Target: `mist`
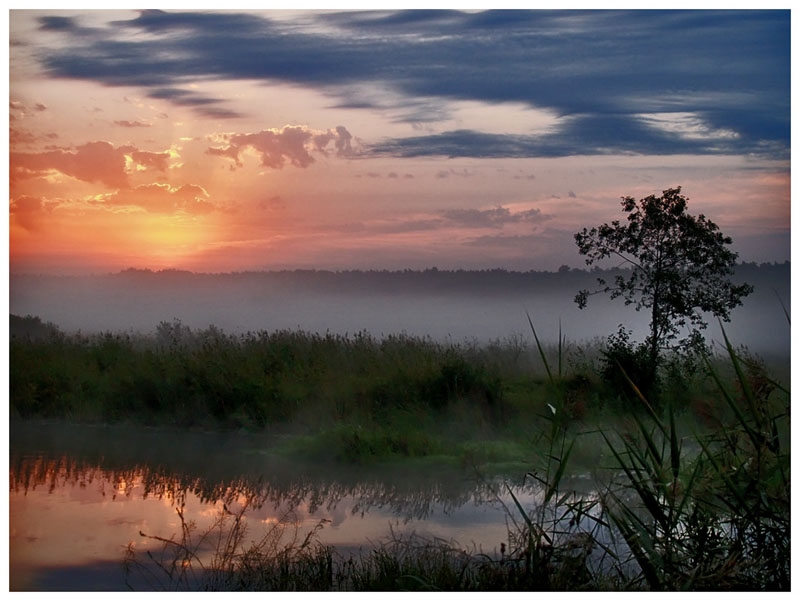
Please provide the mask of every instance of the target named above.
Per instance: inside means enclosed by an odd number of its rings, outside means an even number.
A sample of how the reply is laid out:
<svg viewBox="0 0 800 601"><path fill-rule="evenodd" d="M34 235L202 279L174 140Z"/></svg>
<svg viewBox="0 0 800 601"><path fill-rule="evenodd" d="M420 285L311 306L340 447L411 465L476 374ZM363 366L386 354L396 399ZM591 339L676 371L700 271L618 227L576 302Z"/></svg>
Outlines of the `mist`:
<svg viewBox="0 0 800 601"><path fill-rule="evenodd" d="M319 333L350 334L365 331L377 337L403 333L444 342L486 342L531 335L526 315L532 318L541 340L556 342L559 328L569 340L579 342L607 336L623 324L639 341L647 335L648 314L601 295L592 296L586 309L579 310L573 299L579 289L595 287L598 274L576 269L557 272L445 271L431 269L423 271L365 272L296 271L201 274L179 271L129 270L114 274L89 276L12 275L10 279L10 313L37 316L67 332L120 332L153 333L160 322L178 320L195 330L213 325L233 335L250 331L300 330ZM755 289L731 315L726 331L734 342L762 354L787 356L790 348L790 327L781 304L790 307L790 265L786 264L739 265L734 279L751 283ZM721 340L720 327L712 317L705 335L709 341Z"/></svg>

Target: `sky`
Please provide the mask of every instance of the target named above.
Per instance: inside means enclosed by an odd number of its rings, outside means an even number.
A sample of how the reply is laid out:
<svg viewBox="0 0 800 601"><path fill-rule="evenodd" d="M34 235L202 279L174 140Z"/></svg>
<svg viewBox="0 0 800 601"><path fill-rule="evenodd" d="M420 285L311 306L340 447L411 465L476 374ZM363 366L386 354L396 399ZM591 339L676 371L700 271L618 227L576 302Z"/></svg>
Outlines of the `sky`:
<svg viewBox="0 0 800 601"><path fill-rule="evenodd" d="M742 261L785 261L790 255L790 11L192 11L12 10L9 15L9 250L11 273L103 273L132 267L217 272L270 269L557 269L560 265L584 266L572 236L580 229L622 218L620 197L642 197L681 185L692 213L704 213L732 238Z"/></svg>

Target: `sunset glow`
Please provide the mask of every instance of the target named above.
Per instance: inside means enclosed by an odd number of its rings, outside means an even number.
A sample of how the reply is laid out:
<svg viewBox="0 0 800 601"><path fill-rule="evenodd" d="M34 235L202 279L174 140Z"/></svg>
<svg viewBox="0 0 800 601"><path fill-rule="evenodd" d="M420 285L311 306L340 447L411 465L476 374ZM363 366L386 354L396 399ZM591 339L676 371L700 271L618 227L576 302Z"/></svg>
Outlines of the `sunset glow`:
<svg viewBox="0 0 800 601"><path fill-rule="evenodd" d="M10 16L10 252L11 272L93 273L137 267L224 271L294 268L471 268L554 269L563 264L581 266L571 235L581 227L617 217L620 196L645 196L681 184L694 212L705 212L732 236L743 260L782 261L789 257L789 12L719 13L710 27L701 13L512 12L264 12L60 11L12 10ZM669 48L642 42L653 36L680 36Z"/></svg>

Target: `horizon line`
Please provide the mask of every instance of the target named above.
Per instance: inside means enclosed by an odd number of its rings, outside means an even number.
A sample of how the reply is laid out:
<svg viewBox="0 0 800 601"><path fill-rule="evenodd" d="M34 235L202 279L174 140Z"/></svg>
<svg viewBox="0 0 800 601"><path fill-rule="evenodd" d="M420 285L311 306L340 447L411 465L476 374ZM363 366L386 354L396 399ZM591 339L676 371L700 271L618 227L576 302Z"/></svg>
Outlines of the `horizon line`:
<svg viewBox="0 0 800 601"><path fill-rule="evenodd" d="M363 268L333 269L306 267L275 269L253 269L222 271L195 271L177 268L167 268L159 269L132 267L123 268L116 271L77 273L36 272L30 271L9 271L9 277L27 276L42 277L100 277L131 274L166 275L174 274L204 276L265 274L282 274L293 273L342 275L347 274L415 274L438 273L448 274L463 273L500 273L525 275L530 274L553 274L577 272L593 273L629 270L630 267L621 266L605 267L572 267L565 264L554 270L540 269L519 270L500 267L480 268L440 268L433 266L422 268ZM735 266L763 267L791 265L791 259L780 261L744 261L736 262Z"/></svg>

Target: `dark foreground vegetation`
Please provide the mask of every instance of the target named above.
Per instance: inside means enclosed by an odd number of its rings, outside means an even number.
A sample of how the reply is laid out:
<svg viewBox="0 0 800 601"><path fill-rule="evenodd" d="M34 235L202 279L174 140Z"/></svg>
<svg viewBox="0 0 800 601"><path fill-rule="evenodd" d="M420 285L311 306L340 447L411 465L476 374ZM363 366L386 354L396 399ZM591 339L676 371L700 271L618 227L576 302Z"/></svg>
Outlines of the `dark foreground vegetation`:
<svg viewBox="0 0 800 601"><path fill-rule="evenodd" d="M481 554L440 541L401 539L353 557L319 543L314 533L302 540L292 539L290 520L261 535L245 532L244 511L224 508L213 531L198 533L182 517L182 535L163 539L164 552L144 557L130 551L126 566L150 577L151 588L265 590L584 590L615 589L684 590L788 590L790 537L789 387L743 349L735 349L726 341L717 356L665 358L658 381L645 394L635 384L636 357L626 340L580 348L563 340L550 350L515 339L482 346L445 344L402 336L376 339L367 334L348 336L279 332L229 336L218 330L191 331L178 322L162 323L153 337L122 334L66 335L34 318L12 317L10 360L10 412L17 418L56 417L82 421L123 421L202 428L243 428L296 434L285 449L351 463L442 458L475 464L514 462L531 470L527 477L541 485L542 505L530 511L515 503L516 519L510 522L508 546L497 556ZM594 494L577 494L565 485L565 474L599 462L606 468Z"/></svg>

